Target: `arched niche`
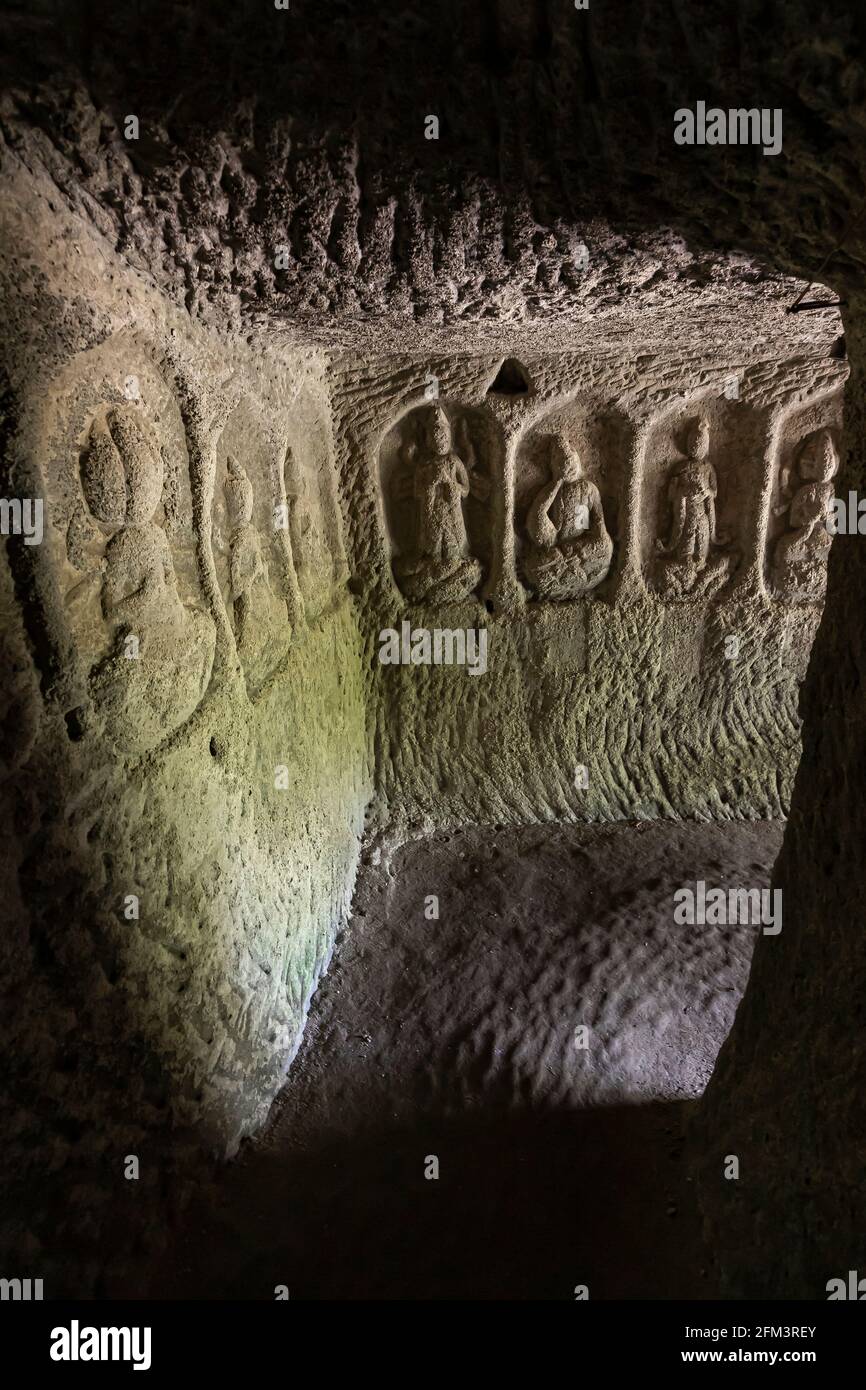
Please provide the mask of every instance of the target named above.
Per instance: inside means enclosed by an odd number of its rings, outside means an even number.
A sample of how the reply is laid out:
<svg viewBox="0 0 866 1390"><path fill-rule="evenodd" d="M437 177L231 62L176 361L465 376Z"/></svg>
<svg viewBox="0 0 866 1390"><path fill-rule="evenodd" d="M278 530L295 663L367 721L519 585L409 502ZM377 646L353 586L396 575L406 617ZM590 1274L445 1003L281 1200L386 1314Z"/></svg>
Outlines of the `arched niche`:
<svg viewBox="0 0 866 1390"><path fill-rule="evenodd" d="M831 515L839 457L843 404L842 391L836 391L788 410L779 422L764 553L764 578L770 596L789 602L822 602L824 594L830 535L825 524Z"/></svg>
<svg viewBox="0 0 866 1390"><path fill-rule="evenodd" d="M287 539L289 523L288 510L280 507L274 483L274 447L258 410L249 400L242 400L229 417L218 441L212 517L212 545L217 579L231 624L248 691L252 698L285 657L291 640L291 558Z"/></svg>
<svg viewBox="0 0 866 1390"><path fill-rule="evenodd" d="M206 606L199 573L186 437L176 396L148 345L132 334L120 334L76 358L61 372L37 426L42 470L53 530L62 543L46 548L45 563L51 566L71 644L81 676L82 704L66 722L76 735L96 729L133 755L150 749L184 723L198 705L210 681L215 643L215 626Z"/></svg>
<svg viewBox="0 0 866 1390"><path fill-rule="evenodd" d="M648 588L667 600L701 601L722 593L731 584L754 545L754 529L759 526L767 411L718 394L705 393L672 405L649 429L644 453L640 495L640 541L642 570Z"/></svg>
<svg viewBox="0 0 866 1390"><path fill-rule="evenodd" d="M294 565L306 615L310 620L329 607L343 586L347 571L343 533L337 498L330 430L320 399L311 392L302 391L296 396L286 419L282 457L277 462L279 474L275 480L277 488L283 487L288 504L289 534Z"/></svg>
<svg viewBox="0 0 866 1390"><path fill-rule="evenodd" d="M521 439L516 456L514 494L515 562L519 579L534 596L558 601L605 593L608 579L615 568L626 465L633 425L622 411L603 402L571 402L548 413ZM533 535L546 534L548 544L540 545ZM578 480L559 477L564 471L580 475Z"/></svg>
<svg viewBox="0 0 866 1390"><path fill-rule="evenodd" d="M393 581L409 602L433 604L461 601L485 592L498 569L501 551L503 447L500 427L486 408L465 406L437 400L423 403L404 414L385 435L380 448L379 471L382 517L388 541Z"/></svg>

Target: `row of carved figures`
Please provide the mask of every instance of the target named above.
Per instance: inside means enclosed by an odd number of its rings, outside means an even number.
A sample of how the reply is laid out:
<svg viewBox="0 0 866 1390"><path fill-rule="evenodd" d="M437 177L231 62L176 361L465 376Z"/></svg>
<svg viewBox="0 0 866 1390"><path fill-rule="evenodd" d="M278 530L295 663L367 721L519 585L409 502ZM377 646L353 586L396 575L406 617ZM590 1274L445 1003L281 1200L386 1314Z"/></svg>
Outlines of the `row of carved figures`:
<svg viewBox="0 0 866 1390"><path fill-rule="evenodd" d="M67 536L67 551L74 567L84 575L68 588L66 601L79 644L97 654L88 678L90 697L101 718L134 747L148 746L185 721L200 702L211 677L217 629L194 583L182 599L172 545L159 509L164 499L165 471L160 447L136 407L116 404L93 420L80 460L81 491L88 512L75 512ZM304 620L304 608L292 554L288 515L299 494L283 488L286 504L274 507L272 536L266 541L254 523L254 486L239 459L227 455L218 507L226 522L225 534L215 529L214 542L221 556L226 604L248 690L254 696L287 653L293 632Z"/></svg>
<svg viewBox="0 0 866 1390"><path fill-rule="evenodd" d="M407 543L393 559L396 583L410 601L431 604L465 599L476 590L482 579L482 562L471 551L464 508L468 496L485 497L491 483L456 452L449 416L437 405L429 407L422 447L413 442L404 452L403 469L396 481L396 496L413 502L414 524ZM520 569L525 583L540 598L556 601L582 597L598 587L610 572L614 549L599 488L585 473L579 454L560 433L549 438L548 476L530 500L521 541ZM722 535L716 525L717 474L709 458L710 431L707 420L700 416L689 431L685 457L669 466L664 489L667 535L656 540L650 568L653 587L666 598L705 598L721 590L738 559L729 538ZM773 513L787 516L787 527L776 540L770 564L770 581L775 592L788 598L805 600L821 598L831 537L828 529L838 457L830 430L821 429L806 438L796 456L796 479L784 478L782 500Z"/></svg>

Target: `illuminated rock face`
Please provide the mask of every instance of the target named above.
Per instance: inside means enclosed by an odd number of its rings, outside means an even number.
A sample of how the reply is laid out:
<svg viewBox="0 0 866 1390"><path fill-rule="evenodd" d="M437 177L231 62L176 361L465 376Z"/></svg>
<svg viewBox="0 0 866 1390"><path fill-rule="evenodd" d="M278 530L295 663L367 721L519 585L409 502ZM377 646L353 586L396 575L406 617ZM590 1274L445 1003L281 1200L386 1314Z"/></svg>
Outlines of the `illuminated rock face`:
<svg viewBox="0 0 866 1390"><path fill-rule="evenodd" d="M9 318L25 326L12 342L10 476L46 506L44 544L11 550L6 594L24 737L10 739L7 808L25 806L11 823L20 924L34 944L32 960L10 956L25 1029L32 999L50 1026L23 1050L14 1122L33 1125L24 1088L51 1085L78 1125L133 1153L152 1129L178 1128L223 1153L262 1122L300 1041L310 999L349 905L363 829L385 841L453 824L778 817L787 811L799 748L798 692L820 610L825 546L808 549L809 592L792 571L814 459L835 458L847 362L832 353L837 322L814 326L796 354L777 334L778 300L764 311L775 346L753 345L751 309L733 350L680 353L652 341L638 351L535 349L520 336L473 353L337 351L311 346L272 353L268 337L227 345L117 265L118 286L106 289L94 231L46 213L40 179L19 173L16 200L33 211L28 254L56 291L49 366L32 370L29 335L39 319L25 280L10 288ZM123 1104L77 1078L108 1053L128 1085ZM380 661L383 631L421 633L409 663ZM74 271L77 292L100 310L83 338L79 308L64 286ZM75 250L75 266L44 255L53 235ZM73 1049L80 1061L68 1077L59 1060Z"/></svg>
<svg viewBox="0 0 866 1390"><path fill-rule="evenodd" d="M351 598L322 356L311 352L283 356L278 367L259 354L209 338L116 265L122 287L108 288L90 235L67 220L57 228L76 260L77 289L65 292L69 261L43 261L55 297L53 316L39 318L19 277L20 330L7 343L5 492L44 499L44 537L38 546L10 544L3 582L4 644L11 697L4 738L4 889L17 935L4 937L4 980L12 1001L4 1016L15 1075L4 1102L7 1131L21 1136L14 1163L25 1185L49 1164L63 1189L70 1175L173 1135L159 1162L177 1165L186 1143L224 1155L263 1121L301 1038L309 1001L348 909L370 788L360 630ZM112 1194L95 1180L69 1218L85 1245L110 1210ZM18 186L37 230L25 255L41 258L40 238L52 236L38 179ZM25 1251L38 1225L4 1232ZM50 1096L58 1126L38 1119L44 1096ZM32 332L43 332L43 358L30 361ZM97 324L83 318L78 297L86 294Z"/></svg>
<svg viewBox="0 0 866 1390"><path fill-rule="evenodd" d="M847 387L845 442L840 407L848 369L837 311L785 314L812 270L836 242L862 188L862 144L847 102L863 71L850 34L807 12L788 51L756 2L740 5L735 38L726 18L655 6L635 62L620 24L595 20L591 63L574 11L518 2L471 7L426 7L412 43L427 41L431 100L449 108L435 153L412 102L400 17L318 18L288 38L266 7L237 7L180 106L165 54L201 44L159 3L60 35L37 15L13 46L5 104L2 245L4 495L45 500L44 542L9 548L0 573L8 715L3 722L3 893L14 927L1 943L13 1085L7 1104L10 1164L22 1174L82 1172L173 1127L225 1153L263 1119L297 1046L309 1001L348 906L363 833L391 838L456 823L791 816L778 875L790 899L782 941L761 943L754 978L707 1098L700 1134L708 1222L731 1287L806 1294L862 1257L844 1247L844 1216L863 1201L855 1158L862 1035L850 1032L863 988L859 779L862 734L863 566L856 535L825 543L830 493L862 486L862 382ZM762 90L774 111L791 98L782 157L675 146L672 112L707 70ZM750 1151L772 1231L783 1230L792 1253L777 1289L761 1287L744 1211L719 1216L714 1154ZM412 628L486 633L483 675L452 665L380 664L381 632ZM855 347L859 230L837 259ZM393 76L358 135L359 92L382 63ZM796 789L801 691L829 571L827 611L804 690L805 755ZM292 48L297 70L281 103L261 70ZM828 1196L791 1225L806 1173ZM95 1230L105 1197L94 1191L80 1231ZM140 107L140 143L123 133L128 106Z"/></svg>
<svg viewBox="0 0 866 1390"><path fill-rule="evenodd" d="M770 360L740 344L734 397L732 357L701 358L697 346L688 368L660 347L640 353L640 373L631 359L600 364L591 355L520 353L530 390L504 401L490 390L502 358L489 354L437 359L367 355L362 370L335 365L337 453L342 478L353 478L347 514L359 611L371 658L370 694L377 724L383 827L433 828L466 820L493 825L531 820L676 817L705 819L785 815L799 751L797 696L820 611L825 548L815 548L815 587L778 583L779 499L788 496L790 462L820 438L829 451L840 430L846 363L831 355L829 338L823 358ZM487 676L469 681L443 665L377 660L381 635L408 620L415 630L476 629L486 634ZM431 420L446 441L438 455L430 442ZM435 406L424 398L433 377L438 387Z"/></svg>

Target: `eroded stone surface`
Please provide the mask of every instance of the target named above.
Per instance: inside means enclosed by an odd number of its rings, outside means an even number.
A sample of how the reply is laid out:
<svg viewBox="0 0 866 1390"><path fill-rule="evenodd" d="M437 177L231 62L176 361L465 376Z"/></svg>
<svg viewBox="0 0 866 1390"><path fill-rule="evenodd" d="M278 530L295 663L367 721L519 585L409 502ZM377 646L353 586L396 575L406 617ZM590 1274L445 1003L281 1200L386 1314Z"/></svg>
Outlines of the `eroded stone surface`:
<svg viewBox="0 0 866 1390"><path fill-rule="evenodd" d="M858 1268L866 1215L862 1169L864 1145L862 1014L866 978L862 942L863 745L863 642L861 625L866 588L861 536L839 535L830 553L826 608L803 693L804 747L785 838L773 878L789 907L782 951L767 939L757 946L750 985L694 1126L694 1142L707 1231L727 1296L826 1299L828 1282ZM838 495L865 487L863 366L866 346L858 332L852 387L846 398L846 444ZM720 1181L722 1153L737 1153L746 1179L741 1185Z"/></svg>
<svg viewBox="0 0 866 1390"><path fill-rule="evenodd" d="M350 551L370 667L369 692L375 714L382 824L434 828L437 824L669 815L709 819L784 815L799 754L797 693L820 610L825 549L817 548L808 592L792 573L772 571L780 534L773 514L795 455L836 447L847 364L829 353L823 359L769 359L755 347L743 358L684 359L649 351L634 360L520 356L530 388L505 398L491 390L502 360L491 356L429 359L336 360L332 366L337 457L344 488ZM400 664L383 660L383 633L401 632L478 629L485 633L487 673L470 676L465 668L412 663L410 641ZM436 428L460 449L437 455L427 435ZM553 468L576 474L571 483L551 481ZM562 487L576 489L570 504L559 502Z"/></svg>
<svg viewBox="0 0 866 1390"><path fill-rule="evenodd" d="M45 535L33 548L12 537L4 570L4 639L11 673L3 749L4 894L14 929L4 934L4 1050L11 1063L2 1113L11 1189L4 1204L3 1250L14 1265L37 1259L51 1288L74 1294L97 1291L137 1239L156 1241L165 1228L161 1204L182 1194L180 1171L191 1148L226 1154L262 1122L299 1043L309 1001L348 906L369 786L359 635L347 578L322 363L313 353L276 361L196 330L118 262L115 283L104 278L105 249L50 208L37 181L22 181L7 212L6 243L21 260L3 269L7 332L4 495L36 496L44 501ZM102 1244L130 1153L141 1159L141 1198L108 1252Z"/></svg>
<svg viewBox="0 0 866 1390"><path fill-rule="evenodd" d="M540 354L514 340L511 353L346 355L228 343L192 323L118 263L118 285L105 286L100 233L51 205L44 178L13 166L6 233L32 274L7 268L9 480L47 502L45 544L9 553L32 677L29 743L13 752L6 797L17 846L9 862L32 953L9 976L31 981L6 1021L17 1059L9 1126L32 1156L19 1166L22 1185L48 1161L62 1195L70 1179L170 1128L226 1152L262 1120L299 1042L307 1006L349 898L373 763L378 794L368 824L378 834L478 821L489 824L682 816L704 819L778 816L785 811L798 752L797 694L821 602L768 585L771 507L785 464L818 430L837 432L847 363L834 352L836 324L826 317L808 329L809 358L755 342L703 356L666 349ZM404 625L486 632L484 674L458 666L381 666L380 632ZM723 538L729 563L720 585L658 586L659 545L670 549L672 565L703 573ZM86 1177L64 1228L87 1249L111 1197ZM42 1131L28 1098L47 1089L57 1102L59 1132ZM9 1231L12 1251L44 1237L19 1218ZM107 1054L127 1090L115 1099L102 1067ZM558 497L536 501L553 483L551 457L561 460ZM47 1024L34 1036L29 1019L34 998ZM689 485L690 448L707 477Z"/></svg>
<svg viewBox="0 0 866 1390"><path fill-rule="evenodd" d="M745 984L757 928L675 925L674 892L703 873L712 886L766 885L781 837L781 825L665 825L469 830L408 843L361 869L352 917L314 1004L302 1050L266 1131L243 1150L237 1165L207 1186L179 1231L168 1277L175 1296L255 1298L291 1277L293 1297L572 1298L577 1268L591 1284L591 1298L711 1297L716 1291L700 1241L693 1189L680 1135L683 1103L702 1091ZM438 1181L424 1180L424 1158L432 1152L440 1162Z"/></svg>
<svg viewBox="0 0 866 1390"><path fill-rule="evenodd" d="M25 11L9 18L2 131L16 157L45 166L64 201L78 208L125 257L195 314L245 325L267 319L289 337L362 340L370 316L405 350L419 329L460 328L464 341L523 325L562 348L580 334L642 333L650 312L659 313L666 336L725 343L729 297L748 299L758 319L779 295L791 303L803 285L775 284L774 271L811 275L839 239L864 186L859 116L863 76L857 23L847 11L741 0L732 12L710 3L634 5L629 23L602 5L592 14L546 0L499 0L477 7L450 0L429 7L403 0L386 13L339 4L298 14L243 0L212 24L166 0L149 0L129 15L102 0L81 21ZM784 154L675 145L674 112L699 92L711 103L784 108ZM849 245L835 262L838 275L857 276L857 253ZM439 140L424 139L428 114L440 120ZM125 139L129 113L140 119L139 140Z"/></svg>

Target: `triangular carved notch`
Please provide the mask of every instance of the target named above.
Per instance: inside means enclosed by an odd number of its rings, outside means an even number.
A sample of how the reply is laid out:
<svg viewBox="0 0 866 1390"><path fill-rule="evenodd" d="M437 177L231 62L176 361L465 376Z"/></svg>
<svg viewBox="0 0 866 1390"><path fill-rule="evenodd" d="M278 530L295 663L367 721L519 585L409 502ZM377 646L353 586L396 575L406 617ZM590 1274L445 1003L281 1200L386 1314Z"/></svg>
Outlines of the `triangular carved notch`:
<svg viewBox="0 0 866 1390"><path fill-rule="evenodd" d="M525 369L516 358L506 358L501 364L494 380L488 389L487 394L509 395L510 396L526 394L530 391L531 387L529 376Z"/></svg>

